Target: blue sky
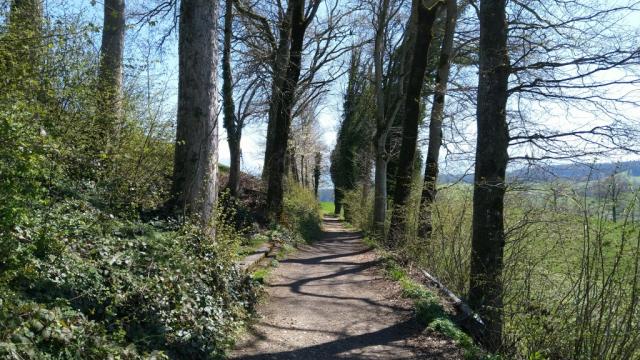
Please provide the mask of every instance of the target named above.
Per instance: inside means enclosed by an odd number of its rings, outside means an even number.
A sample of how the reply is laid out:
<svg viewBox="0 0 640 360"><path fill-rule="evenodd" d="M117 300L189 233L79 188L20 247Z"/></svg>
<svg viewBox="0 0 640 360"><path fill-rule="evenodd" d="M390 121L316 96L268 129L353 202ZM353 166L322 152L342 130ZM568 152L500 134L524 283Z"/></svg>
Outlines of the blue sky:
<svg viewBox="0 0 640 360"><path fill-rule="evenodd" d="M176 33L174 32L166 41L163 47L154 52L153 57L158 61L153 65L152 74L157 86L166 88L164 100L166 111L170 117L175 118L175 110L177 87L177 50ZM334 82L320 112L318 120L323 132L323 139L329 150L335 143L337 125L341 116L341 94L344 84L343 80ZM557 106L541 104L534 107L534 112L543 116L546 126L561 129L578 125L591 126L602 121L588 111L573 109L569 115ZM242 140L243 158L242 166L244 170L253 173L259 173L262 165L265 124L252 124L247 127ZM102 22L102 1L76 0L47 0L46 5L50 12L58 14L80 14L83 20L100 26ZM130 18L126 47L126 59L132 64L139 63L144 48L155 41L150 38L165 30L166 22L154 27L135 25ZM224 131L221 126L220 137L220 162L226 165L229 161L229 154ZM636 14L623 19L625 23L634 25L637 30L640 23L640 16ZM135 11L145 5L145 1L128 1L128 11ZM463 125L470 139L474 137L475 127L471 121ZM631 107L625 112L640 121L640 112L636 107ZM638 88L619 87L614 91L638 91ZM95 33L95 46L99 47L99 33ZM454 165L450 169L459 169L462 167ZM446 171L448 166L446 162L443 167ZM139 76L135 71L127 70ZM471 115L474 109L468 109ZM454 155L450 159L457 159Z"/></svg>
<svg viewBox="0 0 640 360"><path fill-rule="evenodd" d="M157 50L154 55L159 62L154 67L153 71L160 82L165 82L160 86L167 86L169 94L166 99L166 110L171 112L177 102L177 36L175 32L167 38L162 48ZM260 173L264 156L263 151L266 124L250 124L245 129L241 145L243 153L242 169L251 173ZM46 7L50 13L61 14L80 14L83 20L101 26L103 1L75 0L46 0ZM341 83L335 82L320 112L318 120L323 131L323 140L330 150L335 142L336 128L340 117ZM129 18L127 23L129 25L126 42L125 58L132 63L140 61L141 54L140 45L147 46L148 40L148 34L162 32L166 23L151 28L147 26L135 25L133 19ZM220 150L219 161L223 164L229 164L229 152L224 129L220 125ZM136 1L127 1L128 12L137 11L144 2ZM94 45L99 48L100 38L98 32L94 37ZM220 118L219 124L223 123ZM330 154L326 154L327 159Z"/></svg>

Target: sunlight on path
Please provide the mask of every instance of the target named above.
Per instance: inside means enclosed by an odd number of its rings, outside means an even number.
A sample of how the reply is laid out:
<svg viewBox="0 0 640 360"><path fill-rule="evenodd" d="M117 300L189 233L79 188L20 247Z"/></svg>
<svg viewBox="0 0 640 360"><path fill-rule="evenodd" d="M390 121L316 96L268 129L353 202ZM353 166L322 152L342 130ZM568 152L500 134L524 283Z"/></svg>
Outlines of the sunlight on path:
<svg viewBox="0 0 640 360"><path fill-rule="evenodd" d="M408 339L420 334L420 329L413 320L411 309L403 302L394 300L392 285L372 270L377 264L375 254L365 246L359 233L346 231L336 219L325 218L323 238L312 245L304 246L274 270L269 279L268 298L265 303L258 311L261 317L230 356L234 359L405 359L428 358L453 358L451 346L434 341L432 352L426 355L422 348L418 357L415 342Z"/></svg>

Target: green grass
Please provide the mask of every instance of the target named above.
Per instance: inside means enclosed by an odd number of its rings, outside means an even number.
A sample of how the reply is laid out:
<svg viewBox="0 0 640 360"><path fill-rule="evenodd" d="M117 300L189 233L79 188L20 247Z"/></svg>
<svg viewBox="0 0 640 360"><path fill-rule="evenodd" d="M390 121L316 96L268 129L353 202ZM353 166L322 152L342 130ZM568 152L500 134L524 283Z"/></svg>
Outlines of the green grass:
<svg viewBox="0 0 640 360"><path fill-rule="evenodd" d="M276 255L276 260L280 261L286 259L289 255L295 251L295 247L293 245L285 243L280 250Z"/></svg>
<svg viewBox="0 0 640 360"><path fill-rule="evenodd" d="M260 268L256 270L251 274L251 278L259 283L264 284L271 271L271 267L266 267L264 268Z"/></svg>
<svg viewBox="0 0 640 360"><path fill-rule="evenodd" d="M256 251L260 246L270 240L268 236L261 234L246 239L240 247L238 254L241 256L249 255Z"/></svg>
<svg viewBox="0 0 640 360"><path fill-rule="evenodd" d="M322 202L320 203L323 215L333 215L335 211L335 206L334 202Z"/></svg>
<svg viewBox="0 0 640 360"><path fill-rule="evenodd" d="M421 284L414 281L401 266L391 259L386 259L385 269L387 277L399 283L402 289L402 296L414 300L414 309L417 321L428 329L437 332L454 341L456 345L463 349L465 359L498 359L495 356L486 354L480 347L475 344L471 337L460 329L451 319L439 301L438 296Z"/></svg>
<svg viewBox="0 0 640 360"><path fill-rule="evenodd" d="M380 249L380 247L379 243L369 236L365 236L362 241L367 246L371 248L378 249Z"/></svg>

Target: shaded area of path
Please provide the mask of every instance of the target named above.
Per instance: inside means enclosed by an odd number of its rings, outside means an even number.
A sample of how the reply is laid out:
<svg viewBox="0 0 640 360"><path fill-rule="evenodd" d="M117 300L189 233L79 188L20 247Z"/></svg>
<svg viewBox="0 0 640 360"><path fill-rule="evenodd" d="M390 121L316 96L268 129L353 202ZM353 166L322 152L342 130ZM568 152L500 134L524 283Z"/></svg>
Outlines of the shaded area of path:
<svg viewBox="0 0 640 360"><path fill-rule="evenodd" d="M374 253L363 244L359 233L347 231L337 219L325 218L323 237L312 245L304 246L288 260L282 261L269 277L267 301L258 309L261 318L249 330L230 357L234 359L447 359L461 358L458 350L448 341L423 335L422 330L413 318L410 303L398 299L396 286L382 278L377 272L378 261Z"/></svg>

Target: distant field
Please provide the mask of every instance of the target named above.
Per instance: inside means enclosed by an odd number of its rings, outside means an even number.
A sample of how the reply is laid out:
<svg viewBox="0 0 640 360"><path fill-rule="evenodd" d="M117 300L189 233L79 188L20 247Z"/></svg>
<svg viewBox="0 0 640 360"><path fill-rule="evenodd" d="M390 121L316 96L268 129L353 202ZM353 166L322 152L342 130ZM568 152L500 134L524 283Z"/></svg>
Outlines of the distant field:
<svg viewBox="0 0 640 360"><path fill-rule="evenodd" d="M322 203L321 201L321 206L323 214L328 215L333 215L335 211L335 205L333 202L323 201Z"/></svg>

